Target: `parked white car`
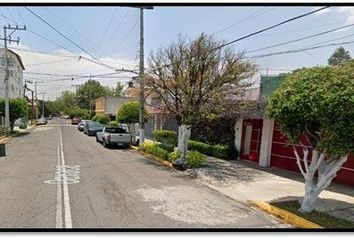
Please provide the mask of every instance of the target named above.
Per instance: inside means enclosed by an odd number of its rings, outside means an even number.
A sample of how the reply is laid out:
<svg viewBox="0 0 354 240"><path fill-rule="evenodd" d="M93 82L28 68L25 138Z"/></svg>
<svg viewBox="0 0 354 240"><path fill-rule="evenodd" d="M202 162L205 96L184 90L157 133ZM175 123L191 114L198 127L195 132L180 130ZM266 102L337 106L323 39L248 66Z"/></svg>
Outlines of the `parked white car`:
<svg viewBox="0 0 354 240"><path fill-rule="evenodd" d="M102 132L97 132L96 137L96 141L102 143L103 147L116 146L129 147L131 143L131 135L128 129L122 126L109 126L103 128Z"/></svg>

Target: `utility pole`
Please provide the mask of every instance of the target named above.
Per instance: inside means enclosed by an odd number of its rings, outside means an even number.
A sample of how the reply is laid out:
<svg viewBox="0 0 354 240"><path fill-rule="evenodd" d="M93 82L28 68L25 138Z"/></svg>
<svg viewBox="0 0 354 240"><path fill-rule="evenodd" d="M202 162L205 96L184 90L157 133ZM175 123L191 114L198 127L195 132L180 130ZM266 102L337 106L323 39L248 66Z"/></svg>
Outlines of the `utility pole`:
<svg viewBox="0 0 354 240"><path fill-rule="evenodd" d="M144 105L145 100L144 91L145 84L144 83L144 9L153 9L153 7L138 7L140 10L140 54L139 52L140 57L139 72L140 92L140 96L139 123L139 148L142 149L143 147L144 142L145 138L144 129Z"/></svg>
<svg viewBox="0 0 354 240"><path fill-rule="evenodd" d="M35 113L36 117L36 120L38 120L38 105L37 90L37 81L34 82L35 86L35 95L36 109L35 108L36 115Z"/></svg>
<svg viewBox="0 0 354 240"><path fill-rule="evenodd" d="M47 93L43 92L42 92L42 117L44 117L44 95Z"/></svg>
<svg viewBox="0 0 354 240"><path fill-rule="evenodd" d="M33 124L34 118L34 91L32 89L28 88L27 83L27 82L29 83L33 83L32 81L26 80L25 81L25 87L24 91L27 90L31 91L31 125Z"/></svg>
<svg viewBox="0 0 354 240"><path fill-rule="evenodd" d="M10 42L15 42L18 44L20 39L14 40L11 39L11 35L17 30L26 30L26 26L22 27L24 28L19 28L16 24L16 27L12 27L11 25L6 25L3 27L4 31L4 37L0 39L0 40L4 40L5 69L5 75L4 79L5 87L5 127L8 131L10 129L9 104L9 81L8 83L9 78L8 67L9 63L7 53L7 42L12 43ZM7 34L7 30L13 30L8 36Z"/></svg>

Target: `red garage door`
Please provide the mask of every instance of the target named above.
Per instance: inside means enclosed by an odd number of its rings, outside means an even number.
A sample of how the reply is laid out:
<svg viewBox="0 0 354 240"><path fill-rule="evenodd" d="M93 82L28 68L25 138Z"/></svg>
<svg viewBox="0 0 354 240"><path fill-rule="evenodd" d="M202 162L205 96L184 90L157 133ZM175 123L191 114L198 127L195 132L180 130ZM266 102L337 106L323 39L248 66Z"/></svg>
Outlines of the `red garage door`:
<svg viewBox="0 0 354 240"><path fill-rule="evenodd" d="M259 119L245 119L243 122L242 138L241 145L241 159L244 159L256 162L259 162L259 155L261 144L261 137L263 124L263 120Z"/></svg>
<svg viewBox="0 0 354 240"><path fill-rule="evenodd" d="M296 159L293 150L293 145L287 144L287 140L286 136L282 135L276 123L275 125L273 135L270 166L297 172L300 172L296 163ZM343 165L342 169L338 172L335 181L343 183L349 185L354 186L354 156L350 155L347 162ZM301 158L303 157L302 150L300 145L295 145ZM302 141L307 146L311 151L313 149L309 145L306 138L303 138ZM311 159L312 156L310 151L308 159Z"/></svg>

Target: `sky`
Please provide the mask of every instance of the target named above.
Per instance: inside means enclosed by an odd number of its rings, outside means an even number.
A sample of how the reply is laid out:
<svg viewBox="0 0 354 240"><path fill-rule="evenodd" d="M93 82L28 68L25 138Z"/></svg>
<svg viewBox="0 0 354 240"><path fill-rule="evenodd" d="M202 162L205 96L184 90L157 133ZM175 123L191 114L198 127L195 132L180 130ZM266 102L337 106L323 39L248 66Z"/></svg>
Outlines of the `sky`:
<svg viewBox="0 0 354 240"><path fill-rule="evenodd" d="M114 86L118 80L125 85L135 74L114 70L122 68L138 72L139 50L139 10L131 7L52 7L29 7L29 10L20 6L0 6L0 25L10 24L19 26L26 25L27 31L17 31L12 34L13 39L20 38L19 46L13 43L8 46L22 57L25 67L24 78L29 80L38 82L38 92L46 92L45 98L52 100L59 96L62 91L66 90L75 91L75 85L81 84L88 80L90 75L92 79L96 79L106 86ZM349 25L354 23L354 7L330 7L330 8L283 25L237 42L230 46L237 51L245 51L245 57L256 64L259 70L255 78L262 74L274 75L301 67L308 67L327 64L327 59L339 45L292 53L263 57L259 55L330 44L348 42L342 46L354 56L354 25L339 30L291 43L262 50L258 49L309 36ZM146 10L144 16L144 35L145 59L153 52L170 44L181 34L191 40L202 33L212 34L217 40L231 41L238 38L293 17L318 9L320 7L284 7L270 6L248 7L237 6L229 7L170 7L156 7L152 10ZM50 24L62 34L57 33L28 10L32 11ZM95 63L94 57L107 66ZM96 75L108 74L103 77Z"/></svg>

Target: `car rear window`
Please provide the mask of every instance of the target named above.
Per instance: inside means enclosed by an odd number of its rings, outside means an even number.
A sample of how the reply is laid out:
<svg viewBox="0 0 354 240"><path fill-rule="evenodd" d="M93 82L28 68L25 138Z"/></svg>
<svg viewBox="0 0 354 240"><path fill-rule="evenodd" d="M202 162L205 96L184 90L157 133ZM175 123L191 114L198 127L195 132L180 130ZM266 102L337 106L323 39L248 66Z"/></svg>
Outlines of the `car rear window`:
<svg viewBox="0 0 354 240"><path fill-rule="evenodd" d="M105 128L105 132L112 133L128 133L128 130L123 128L117 127L113 128Z"/></svg>

